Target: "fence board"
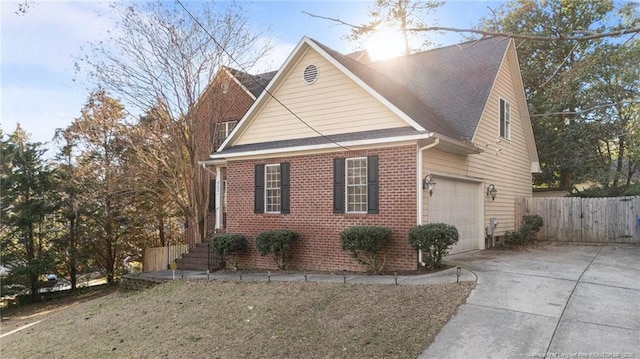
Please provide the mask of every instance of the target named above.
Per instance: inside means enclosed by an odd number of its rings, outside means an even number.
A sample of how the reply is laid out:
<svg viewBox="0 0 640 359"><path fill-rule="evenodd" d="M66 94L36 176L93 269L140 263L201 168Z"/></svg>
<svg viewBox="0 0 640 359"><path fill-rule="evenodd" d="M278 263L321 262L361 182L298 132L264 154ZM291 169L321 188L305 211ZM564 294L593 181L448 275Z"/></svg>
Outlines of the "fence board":
<svg viewBox="0 0 640 359"><path fill-rule="evenodd" d="M516 200L516 207L517 223L519 223L522 216L528 214L535 214L541 216L544 221L544 226L537 235L537 239L544 239L553 241L572 242L586 242L599 243L603 242L618 243L640 243L640 231L636 223L636 218L640 213L640 197L619 197L605 198L541 197L539 198L520 198Z"/></svg>
<svg viewBox="0 0 640 359"><path fill-rule="evenodd" d="M180 244L182 245L177 245L161 247L145 248L143 255L143 272L166 270L171 262L183 255L188 249L188 244Z"/></svg>

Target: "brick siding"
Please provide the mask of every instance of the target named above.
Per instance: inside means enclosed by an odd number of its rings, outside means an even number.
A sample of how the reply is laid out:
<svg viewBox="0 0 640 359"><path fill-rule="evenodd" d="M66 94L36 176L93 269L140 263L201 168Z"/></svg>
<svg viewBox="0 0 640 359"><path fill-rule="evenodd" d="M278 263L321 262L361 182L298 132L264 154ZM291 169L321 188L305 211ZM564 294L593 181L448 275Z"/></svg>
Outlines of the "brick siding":
<svg viewBox="0 0 640 359"><path fill-rule="evenodd" d="M346 228L358 225L377 225L389 227L392 231L392 240L386 249L386 262L384 270L411 270L417 267L417 253L409 246L407 238L408 230L416 224L416 146L406 146L371 150L340 152L263 160L229 161L227 167L228 201L226 232L231 233L240 233L246 236L250 246L249 252L240 258L240 268L271 269L275 267L271 256L261 257L255 247L255 237L260 232L273 229L291 229L301 234L301 241L296 245L289 267L296 270L336 271L340 270L363 271L367 268L341 249L340 232ZM379 214L333 214L333 159L339 157L358 157L370 155L379 155ZM256 164L266 164L290 162L290 214L254 214L254 168Z"/></svg>
<svg viewBox="0 0 640 359"><path fill-rule="evenodd" d="M227 72L221 70L216 76L199 100L196 109L195 123L196 149L196 156L199 161L207 160L213 151L210 124L241 119L255 101ZM206 225L204 236L205 241L213 235L215 228L215 212L210 212L206 210L204 214ZM200 243L200 239L194 237L193 223L188 223L185 232L186 243ZM207 172L201 178L200 186L209 189L209 181L216 179L214 174ZM227 93L222 93L222 84L225 80L229 82L229 87Z"/></svg>

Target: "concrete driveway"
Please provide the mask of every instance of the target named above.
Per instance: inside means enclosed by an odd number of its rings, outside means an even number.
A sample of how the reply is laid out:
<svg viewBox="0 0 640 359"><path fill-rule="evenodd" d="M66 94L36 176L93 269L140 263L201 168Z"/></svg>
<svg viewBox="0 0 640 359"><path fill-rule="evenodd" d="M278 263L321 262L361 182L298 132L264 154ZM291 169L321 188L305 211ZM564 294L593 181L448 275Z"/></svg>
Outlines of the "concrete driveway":
<svg viewBox="0 0 640 359"><path fill-rule="evenodd" d="M478 274L478 286L474 289L466 302L440 332L433 343L419 358L640 358L640 247L628 245L595 246L557 245L552 244L546 247L518 252L490 250L452 256L447 260Z"/></svg>

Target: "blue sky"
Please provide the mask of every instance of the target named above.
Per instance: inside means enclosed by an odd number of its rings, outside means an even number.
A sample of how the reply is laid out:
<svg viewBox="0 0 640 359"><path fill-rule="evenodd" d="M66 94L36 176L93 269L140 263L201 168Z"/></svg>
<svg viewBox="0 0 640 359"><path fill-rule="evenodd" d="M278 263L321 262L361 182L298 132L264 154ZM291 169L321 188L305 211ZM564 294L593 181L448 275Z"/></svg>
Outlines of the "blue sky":
<svg viewBox="0 0 640 359"><path fill-rule="evenodd" d="M106 3L87 1L38 1L25 15L16 15L17 2L2 0L0 4L0 125L4 132L12 132L18 123L32 135L32 141L50 142L56 128L64 128L77 117L93 85L83 78L78 78L74 71L74 56L80 55L82 44L102 39L111 25L109 19L96 15L107 7ZM277 69L302 37L309 36L340 52L347 53L357 49L358 44L341 39L350 29L324 20L312 18L301 12L305 11L324 16L339 18L350 23L362 23L366 21L366 12L372 1L257 1L240 3L246 9L252 25L271 28L267 35L274 45L273 50L256 71ZM496 1L467 0L463 1L448 1L435 15L441 26L470 27L489 12L488 8L497 8L502 2ZM434 39L441 46L463 41L459 34L451 33Z"/></svg>

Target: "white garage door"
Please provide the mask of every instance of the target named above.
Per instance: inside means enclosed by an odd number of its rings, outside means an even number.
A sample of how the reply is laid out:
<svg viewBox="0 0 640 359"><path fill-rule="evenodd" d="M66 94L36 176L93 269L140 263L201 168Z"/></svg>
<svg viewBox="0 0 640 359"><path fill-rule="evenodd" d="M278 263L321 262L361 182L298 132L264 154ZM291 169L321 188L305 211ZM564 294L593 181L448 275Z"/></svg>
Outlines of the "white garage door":
<svg viewBox="0 0 640 359"><path fill-rule="evenodd" d="M481 224L481 214L483 210L481 207L482 193L482 188L480 183L435 176L436 184L432 197L429 200L429 222L434 223L447 223L455 226L459 233L459 242L453 246L449 253L457 253L471 250L478 249L483 237L483 228Z"/></svg>

